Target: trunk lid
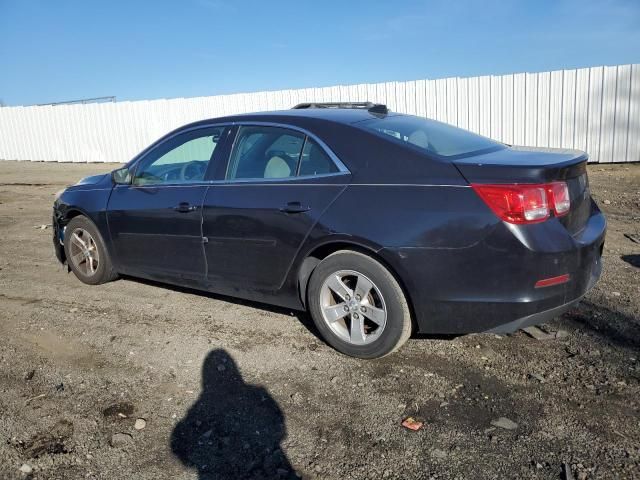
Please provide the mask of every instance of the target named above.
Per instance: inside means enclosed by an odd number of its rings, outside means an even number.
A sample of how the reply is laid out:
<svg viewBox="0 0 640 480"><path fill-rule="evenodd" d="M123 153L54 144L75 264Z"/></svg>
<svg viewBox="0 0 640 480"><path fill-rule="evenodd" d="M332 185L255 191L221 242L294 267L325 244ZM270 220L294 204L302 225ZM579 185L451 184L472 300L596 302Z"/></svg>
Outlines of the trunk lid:
<svg viewBox="0 0 640 480"><path fill-rule="evenodd" d="M547 183L552 181L561 180L566 182L569 189L571 205L569 213L559 219L572 235L579 233L585 227L591 212L591 201L586 166L588 158L587 154L581 151L560 149L525 147L509 147L504 149L484 154L453 160L454 164L469 183L497 184L512 183Z"/></svg>

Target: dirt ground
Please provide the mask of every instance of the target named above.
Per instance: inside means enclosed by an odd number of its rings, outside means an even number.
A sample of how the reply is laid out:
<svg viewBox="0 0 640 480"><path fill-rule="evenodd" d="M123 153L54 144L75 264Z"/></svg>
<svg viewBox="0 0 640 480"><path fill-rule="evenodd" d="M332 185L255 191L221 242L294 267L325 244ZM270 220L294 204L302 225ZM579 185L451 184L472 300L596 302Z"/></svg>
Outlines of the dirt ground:
<svg viewBox="0 0 640 480"><path fill-rule="evenodd" d="M54 192L86 175L109 170L115 166L0 162L0 479L143 479L288 478L323 479L640 478L640 246L623 234L640 235L640 165L589 166L591 189L609 221L602 280L578 308L543 327L551 338L539 341L522 332L507 337L486 334L446 338L412 338L400 352L376 362L342 357L318 339L307 315L127 278L97 287L83 285L56 262L51 243L50 215ZM425 422L421 431L409 431L399 424L409 415Z"/></svg>

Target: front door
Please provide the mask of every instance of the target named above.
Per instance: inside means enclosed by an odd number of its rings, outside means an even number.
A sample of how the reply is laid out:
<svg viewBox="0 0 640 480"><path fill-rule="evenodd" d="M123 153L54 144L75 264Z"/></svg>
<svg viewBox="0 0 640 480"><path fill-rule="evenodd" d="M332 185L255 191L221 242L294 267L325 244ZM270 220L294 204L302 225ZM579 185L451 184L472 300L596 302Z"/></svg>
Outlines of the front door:
<svg viewBox="0 0 640 480"><path fill-rule="evenodd" d="M207 174L213 167L218 146L225 137L227 127L206 127L183 132L171 137L153 149L133 167L133 179L131 185L119 185L115 187L110 198L107 211L108 224L120 272L135 274L146 274L159 279L183 278L204 279L206 275L206 262L203 248L201 222L203 201L208 187Z"/></svg>
<svg viewBox="0 0 640 480"><path fill-rule="evenodd" d="M326 208L344 188L348 172L342 170L316 141L295 130L265 126L242 126L238 131L230 157L225 180L211 185L206 195L203 206L203 235L206 239L205 249L208 266L208 279L214 290L218 286L242 296L243 290L253 297L260 291L272 292L280 288L299 248Z"/></svg>

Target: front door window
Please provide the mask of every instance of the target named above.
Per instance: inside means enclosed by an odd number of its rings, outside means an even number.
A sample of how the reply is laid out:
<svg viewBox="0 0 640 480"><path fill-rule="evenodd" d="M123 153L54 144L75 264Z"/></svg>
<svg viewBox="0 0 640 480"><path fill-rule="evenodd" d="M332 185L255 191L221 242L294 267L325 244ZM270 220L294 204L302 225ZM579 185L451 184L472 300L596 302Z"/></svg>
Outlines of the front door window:
<svg viewBox="0 0 640 480"><path fill-rule="evenodd" d="M222 136L225 127L213 127L186 132L171 139L149 153L136 170L133 182L136 186L171 184L185 184L203 181L209 164L216 148Z"/></svg>

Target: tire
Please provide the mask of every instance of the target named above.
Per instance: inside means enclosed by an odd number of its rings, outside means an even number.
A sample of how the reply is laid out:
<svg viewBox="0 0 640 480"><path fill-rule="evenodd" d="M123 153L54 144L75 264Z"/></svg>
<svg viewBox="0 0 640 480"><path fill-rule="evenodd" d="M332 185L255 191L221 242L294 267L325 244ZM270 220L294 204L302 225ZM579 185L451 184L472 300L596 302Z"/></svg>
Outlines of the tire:
<svg viewBox="0 0 640 480"><path fill-rule="evenodd" d="M317 328L327 343L343 354L364 359L380 358L399 349L411 335L412 325L410 311L403 291L396 279L383 265L367 255L355 251L343 250L334 253L322 260L312 273L307 292L307 296L310 313ZM364 298L358 292L368 292Z"/></svg>
<svg viewBox="0 0 640 480"><path fill-rule="evenodd" d="M95 225L85 216L75 216L66 226L64 238L64 249L68 265L78 279L86 284L95 285L106 283L117 278L117 273L114 269L109 255L99 231ZM83 256L85 251L89 251L89 257ZM88 245L89 249L84 249L82 245Z"/></svg>

